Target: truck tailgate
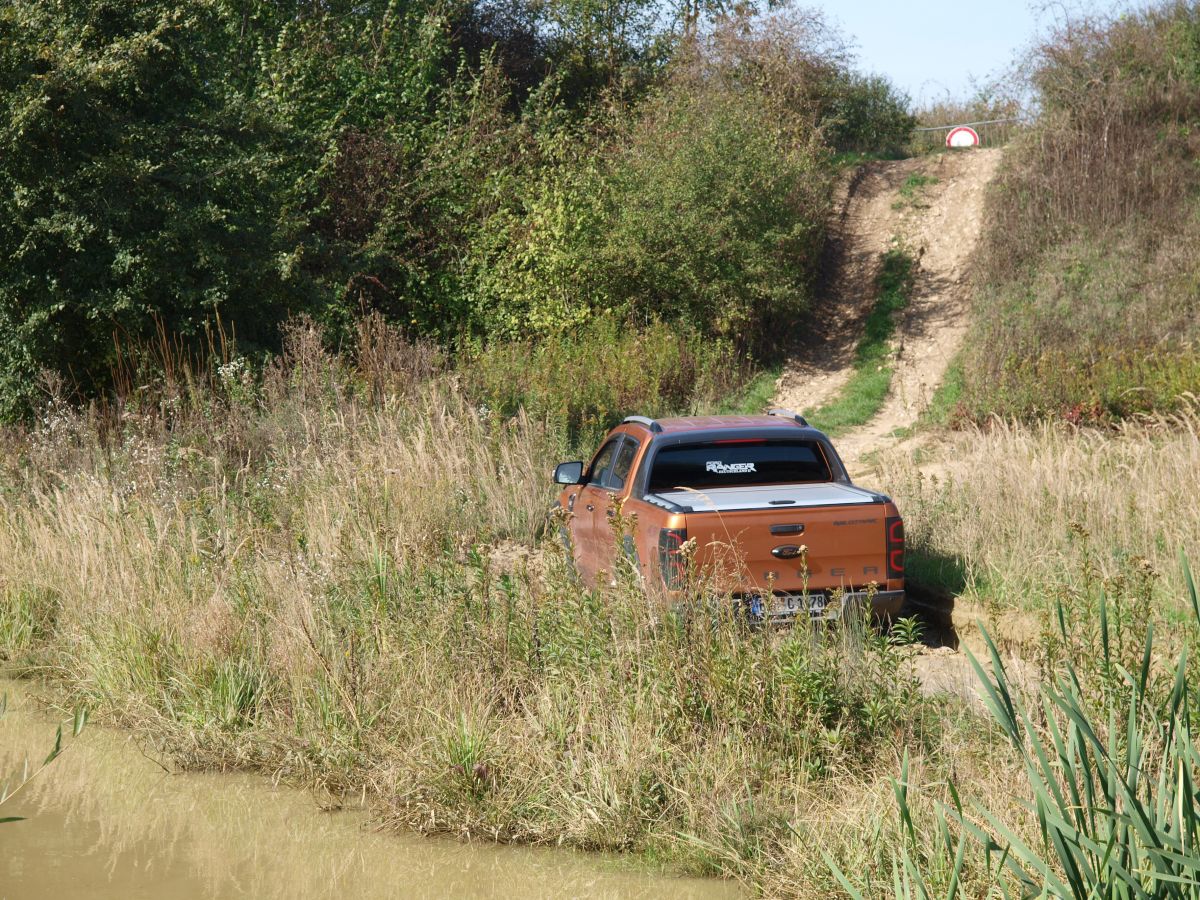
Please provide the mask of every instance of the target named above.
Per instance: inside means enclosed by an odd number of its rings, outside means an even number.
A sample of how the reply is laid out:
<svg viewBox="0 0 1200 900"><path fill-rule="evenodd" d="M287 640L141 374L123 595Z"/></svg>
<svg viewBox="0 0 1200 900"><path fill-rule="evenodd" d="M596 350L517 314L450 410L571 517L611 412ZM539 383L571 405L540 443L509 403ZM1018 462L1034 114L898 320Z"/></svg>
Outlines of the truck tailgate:
<svg viewBox="0 0 1200 900"><path fill-rule="evenodd" d="M660 498L686 508L687 537L698 539L697 563L719 575L722 588L733 591L759 591L768 589L789 592L863 588L873 582L883 585L887 582L885 506L867 491L838 484L815 484L716 489L705 492L675 491Z"/></svg>

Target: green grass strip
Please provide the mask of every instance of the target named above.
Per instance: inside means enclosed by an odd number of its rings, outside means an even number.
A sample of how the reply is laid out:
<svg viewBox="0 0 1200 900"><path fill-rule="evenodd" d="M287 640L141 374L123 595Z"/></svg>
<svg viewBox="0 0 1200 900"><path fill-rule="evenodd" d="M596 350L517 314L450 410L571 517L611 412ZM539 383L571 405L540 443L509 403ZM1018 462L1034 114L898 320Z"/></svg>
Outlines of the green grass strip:
<svg viewBox="0 0 1200 900"><path fill-rule="evenodd" d="M921 411L915 423L895 429L891 434L898 439L907 439L919 431L937 428L954 428L961 414L961 404L965 389L965 376L961 354L948 366L941 383L935 391L928 406Z"/></svg>
<svg viewBox="0 0 1200 900"><path fill-rule="evenodd" d="M890 388L894 370L888 359L891 339L895 331L895 314L905 308L911 296L914 273L914 259L901 249L893 249L884 254L883 263L877 283L878 296L866 320L864 333L856 349L853 374L836 399L816 409L805 410L804 415L813 426L833 436L866 423L880 411Z"/></svg>
<svg viewBox="0 0 1200 900"><path fill-rule="evenodd" d="M750 415L759 414L771 406L776 390L776 384L782 372L782 365L777 364L759 372L733 396L728 397L718 405L717 414L724 415Z"/></svg>
<svg viewBox="0 0 1200 900"><path fill-rule="evenodd" d="M960 357L950 364L941 383L932 396L929 407L925 410L919 420L919 424L940 427L947 427L953 424L956 412L962 401L965 389L965 377L963 363Z"/></svg>

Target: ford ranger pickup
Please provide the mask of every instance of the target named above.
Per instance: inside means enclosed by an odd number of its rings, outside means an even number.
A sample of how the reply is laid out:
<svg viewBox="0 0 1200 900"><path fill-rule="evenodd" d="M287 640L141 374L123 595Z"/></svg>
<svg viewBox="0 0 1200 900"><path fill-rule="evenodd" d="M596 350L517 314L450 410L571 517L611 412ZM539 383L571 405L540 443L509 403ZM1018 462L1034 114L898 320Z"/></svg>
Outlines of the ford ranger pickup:
<svg viewBox="0 0 1200 900"><path fill-rule="evenodd" d="M791 410L774 410L765 415L650 419L633 415L609 433L590 462L565 462L556 467L555 482L564 486L559 497L564 538L579 576L591 587L612 580L619 564L630 564L648 587L678 594L692 577L703 578L707 587L732 596L738 608L754 618L773 620L831 616L848 603L869 601L876 617L893 617L904 600L904 525L895 504L884 495L855 486L828 438Z"/></svg>

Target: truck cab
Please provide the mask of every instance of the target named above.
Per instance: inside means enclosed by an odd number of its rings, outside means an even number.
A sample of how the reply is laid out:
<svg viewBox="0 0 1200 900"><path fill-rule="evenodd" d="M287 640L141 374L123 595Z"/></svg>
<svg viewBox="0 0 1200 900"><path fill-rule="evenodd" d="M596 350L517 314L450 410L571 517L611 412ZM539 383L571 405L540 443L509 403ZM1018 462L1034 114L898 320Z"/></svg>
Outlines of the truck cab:
<svg viewBox="0 0 1200 900"><path fill-rule="evenodd" d="M729 594L752 615L768 618L825 615L838 607L830 600L869 600L877 617L895 616L904 600L904 523L890 497L853 485L829 439L793 411L775 410L763 416L680 417L655 420L633 415L609 433L589 462L561 463L554 476L563 487L558 500L564 514L563 535L580 578L592 586L611 580L622 558L636 568L648 586L676 593L689 577L702 576L710 588Z"/></svg>

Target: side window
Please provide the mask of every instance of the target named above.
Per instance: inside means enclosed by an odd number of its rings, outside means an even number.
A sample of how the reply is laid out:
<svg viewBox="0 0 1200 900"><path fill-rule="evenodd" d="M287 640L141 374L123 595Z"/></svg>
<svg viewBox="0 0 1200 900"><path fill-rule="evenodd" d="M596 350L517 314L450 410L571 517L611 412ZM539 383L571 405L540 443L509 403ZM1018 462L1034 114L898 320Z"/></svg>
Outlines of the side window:
<svg viewBox="0 0 1200 900"><path fill-rule="evenodd" d="M638 447L637 442L627 438L617 451L614 464L604 485L613 490L619 491L623 489L629 476Z"/></svg>
<svg viewBox="0 0 1200 900"><path fill-rule="evenodd" d="M588 485L600 485L611 464L620 439L618 438L607 442L595 457L589 471Z"/></svg>

